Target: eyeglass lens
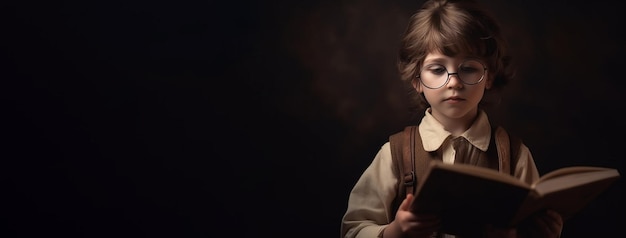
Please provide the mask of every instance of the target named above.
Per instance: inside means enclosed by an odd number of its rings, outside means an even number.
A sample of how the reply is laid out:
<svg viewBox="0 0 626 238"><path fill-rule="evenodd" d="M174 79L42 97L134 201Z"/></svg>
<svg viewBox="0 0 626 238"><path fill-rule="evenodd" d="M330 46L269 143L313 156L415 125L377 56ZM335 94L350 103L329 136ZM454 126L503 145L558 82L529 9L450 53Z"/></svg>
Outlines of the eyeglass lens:
<svg viewBox="0 0 626 238"><path fill-rule="evenodd" d="M485 71L485 67L480 61L474 60L467 60L459 65L457 71L450 73L446 68L446 67L440 64L431 64L424 66L420 72L420 80L426 87L431 88L439 88L445 85L449 80L452 75L455 75L465 84L471 85L476 84L482 81Z"/></svg>

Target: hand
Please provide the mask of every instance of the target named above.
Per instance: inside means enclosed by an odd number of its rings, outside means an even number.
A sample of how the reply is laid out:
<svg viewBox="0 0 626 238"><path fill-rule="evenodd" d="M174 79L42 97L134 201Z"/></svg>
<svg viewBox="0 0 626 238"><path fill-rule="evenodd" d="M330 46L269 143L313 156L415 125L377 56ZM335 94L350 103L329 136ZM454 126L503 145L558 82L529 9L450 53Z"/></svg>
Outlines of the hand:
<svg viewBox="0 0 626 238"><path fill-rule="evenodd" d="M552 210L548 210L546 211L537 213L530 218L530 226L527 231L529 237L537 237L556 238L560 237L563 225L563 220L561 216L556 212Z"/></svg>
<svg viewBox="0 0 626 238"><path fill-rule="evenodd" d="M492 225L487 225L487 226L485 230L485 237L490 238L516 238L517 236L517 229L513 228L497 228Z"/></svg>
<svg viewBox="0 0 626 238"><path fill-rule="evenodd" d="M438 215L432 214L415 214L410 211L410 205L413 200L413 194L408 194L399 207L394 220L385 230L383 236L384 238L405 237L431 237L440 227L440 219Z"/></svg>

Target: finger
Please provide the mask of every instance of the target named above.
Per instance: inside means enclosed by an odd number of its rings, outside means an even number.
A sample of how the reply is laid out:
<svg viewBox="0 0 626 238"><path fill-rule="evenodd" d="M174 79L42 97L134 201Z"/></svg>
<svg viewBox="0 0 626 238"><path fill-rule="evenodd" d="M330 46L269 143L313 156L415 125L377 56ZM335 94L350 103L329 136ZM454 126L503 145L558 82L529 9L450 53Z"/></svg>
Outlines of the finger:
<svg viewBox="0 0 626 238"><path fill-rule="evenodd" d="M559 222L558 224L557 222L558 218L548 214L549 213L545 213L543 214L535 217L534 221L535 219L537 229L540 229L542 234L546 234L549 237L554 237L559 235L561 227Z"/></svg>
<svg viewBox="0 0 626 238"><path fill-rule="evenodd" d="M551 210L547 210L544 216L542 216L543 221L547 224L552 231L554 231L559 232L561 229L563 224L563 220L559 213L555 211Z"/></svg>
<svg viewBox="0 0 626 238"><path fill-rule="evenodd" d="M408 211L413 200L413 195L411 194L407 194L407 195L400 205L399 208L399 210L406 211Z"/></svg>
<svg viewBox="0 0 626 238"><path fill-rule="evenodd" d="M406 198L404 199L407 200L408 203L412 203L413 199L414 199L414 195L412 194L407 194Z"/></svg>
<svg viewBox="0 0 626 238"><path fill-rule="evenodd" d="M561 215L557 212L553 210L547 210L546 213L549 217L549 218L553 220L555 224L562 225L563 223L563 219Z"/></svg>
<svg viewBox="0 0 626 238"><path fill-rule="evenodd" d="M516 237L518 231L514 228L499 228L494 226L490 224L488 224L485 229L486 233L486 237Z"/></svg>
<svg viewBox="0 0 626 238"><path fill-rule="evenodd" d="M411 234L413 235L409 237L429 237L435 232L439 230L441 226L439 222L411 222L409 226L413 228L409 230L410 235Z"/></svg>

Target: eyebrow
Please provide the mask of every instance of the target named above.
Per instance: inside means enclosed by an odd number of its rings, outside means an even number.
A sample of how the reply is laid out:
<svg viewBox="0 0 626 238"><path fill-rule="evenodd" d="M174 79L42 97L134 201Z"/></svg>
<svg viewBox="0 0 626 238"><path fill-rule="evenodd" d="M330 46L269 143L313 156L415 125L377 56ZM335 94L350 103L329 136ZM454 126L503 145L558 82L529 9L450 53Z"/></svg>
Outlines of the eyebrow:
<svg viewBox="0 0 626 238"><path fill-rule="evenodd" d="M431 58L423 61L422 65L435 64L441 64L450 63L448 62L452 60L450 60L442 57L439 57L435 58Z"/></svg>
<svg viewBox="0 0 626 238"><path fill-rule="evenodd" d="M456 60L452 58L440 57L436 57L432 58L426 59L422 62L422 65L433 64L445 64L450 62L448 61L452 61ZM479 57L469 56L467 56L462 58L462 62L469 60L476 60L484 64L485 64L484 60L483 60Z"/></svg>

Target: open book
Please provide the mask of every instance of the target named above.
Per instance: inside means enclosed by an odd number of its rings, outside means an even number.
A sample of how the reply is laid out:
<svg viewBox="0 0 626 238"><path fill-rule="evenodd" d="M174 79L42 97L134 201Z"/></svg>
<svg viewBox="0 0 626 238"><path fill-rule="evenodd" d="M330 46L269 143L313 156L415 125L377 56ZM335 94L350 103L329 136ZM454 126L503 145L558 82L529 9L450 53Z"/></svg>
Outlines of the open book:
<svg viewBox="0 0 626 238"><path fill-rule="evenodd" d="M532 184L527 184L510 175L491 169L462 164L447 164L434 160L430 164L416 190L414 201L411 205L415 212L440 213L442 220L442 231L447 233L460 235L480 229L486 224L491 224L502 227L510 227L515 226L534 213L546 209L551 209L560 213L564 220L574 215L580 211L609 188L621 176L616 169L590 166L576 166L557 169L542 176L539 180Z"/></svg>

